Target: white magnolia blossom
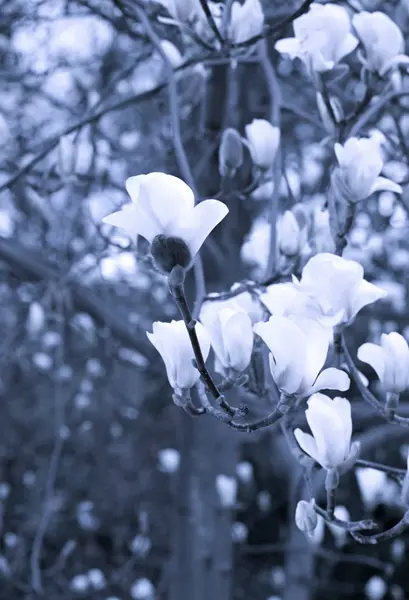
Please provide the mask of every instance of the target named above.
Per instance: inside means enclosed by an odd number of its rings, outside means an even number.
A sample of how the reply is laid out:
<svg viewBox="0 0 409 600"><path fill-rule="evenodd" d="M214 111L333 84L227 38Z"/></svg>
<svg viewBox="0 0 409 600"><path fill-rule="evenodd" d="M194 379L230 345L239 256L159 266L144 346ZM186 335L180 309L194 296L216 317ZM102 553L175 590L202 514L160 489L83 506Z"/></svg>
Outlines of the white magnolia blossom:
<svg viewBox="0 0 409 600"><path fill-rule="evenodd" d="M342 466L355 452L354 446L351 442L352 430L351 405L347 399L339 397L332 399L322 393L316 393L308 401L308 407L305 412L307 421L313 435L304 432L300 429L294 430L294 435L298 443L304 452L310 456L325 469L330 470Z"/></svg>
<svg viewBox="0 0 409 600"><path fill-rule="evenodd" d="M126 180L126 188L131 198L132 202L119 211L109 215L103 219L104 222L123 229L134 239L139 234L151 243L157 235L162 234L166 236L180 238L186 243L192 258L196 255L206 238L214 228L228 214L228 209L225 204L215 199L205 200L195 206L194 195L190 187L180 179L174 176L158 172L131 177Z"/></svg>
<svg viewBox="0 0 409 600"><path fill-rule="evenodd" d="M277 234L278 248L283 255L290 258L299 255L307 243L307 227L302 228L293 212L287 209L277 223Z"/></svg>
<svg viewBox="0 0 409 600"><path fill-rule="evenodd" d="M230 307L219 308L218 303L208 302L203 304L200 314L200 319L209 335L212 347L215 353L217 361L215 369L219 372L224 373L226 369L232 369L238 372L242 372L248 367L251 357L253 345L253 333L251 320L247 313L243 310L235 310Z"/></svg>
<svg viewBox="0 0 409 600"><path fill-rule="evenodd" d="M355 469L357 482L365 507L369 510L373 510L376 505L381 504L391 505L396 502L399 493L397 483L388 478L386 473L373 468L359 467Z"/></svg>
<svg viewBox="0 0 409 600"><path fill-rule="evenodd" d="M261 306L257 299L254 298L248 291L244 291L230 298L219 300L208 300L220 310L222 308L229 308L235 311L243 311L248 314L248 315L253 325L263 319L263 311ZM240 285L239 283L235 283L231 287L232 292L237 289ZM202 305L205 306L206 302Z"/></svg>
<svg viewBox="0 0 409 600"><path fill-rule="evenodd" d="M292 59L298 57L303 61L309 70L320 72L331 70L342 58L352 52L358 46L358 40L350 33L350 23L348 13L345 8L331 4L322 5L313 3L310 8L309 12L294 20L293 24L295 37L279 40L275 45L276 50L281 53L289 54Z"/></svg>
<svg viewBox="0 0 409 600"><path fill-rule="evenodd" d="M387 178L380 176L384 163L379 136L375 135L368 138L360 138L352 137L347 140L343 146L339 143L335 144L334 148L339 167L336 171L335 186L335 190L340 192L342 197L348 202L355 203L365 199L375 192L383 190L391 191L397 193L402 193L402 189L400 185Z"/></svg>
<svg viewBox="0 0 409 600"><path fill-rule="evenodd" d="M273 165L280 143L280 129L264 119L254 119L251 123L245 126L245 132L250 153L253 163L258 167L265 170L270 169Z"/></svg>
<svg viewBox="0 0 409 600"><path fill-rule="evenodd" d="M147 337L160 354L165 364L167 375L170 385L174 388L176 392L193 387L198 380L200 375L198 370L193 366L192 362L194 358L194 354L184 321L172 321L170 323L160 322L153 322L153 333L147 332ZM204 360L208 357L210 349L210 341L204 327L198 322L195 328Z"/></svg>
<svg viewBox="0 0 409 600"><path fill-rule="evenodd" d="M350 384L349 377L345 372L335 368L328 368L322 371L327 355L329 344L329 338L327 330L314 320L289 318L277 315L273 315L267 322L255 324L254 331L263 339L270 351L270 369L278 388L287 395L306 396L323 389L347 390Z"/></svg>
<svg viewBox="0 0 409 600"><path fill-rule="evenodd" d="M300 282L294 276L293 281L299 290L310 295L317 301L324 316L331 317L338 323L349 323L363 307L387 295L385 291L364 279L364 268L354 260L348 260L330 253L321 253L312 257L304 267Z"/></svg>
<svg viewBox="0 0 409 600"><path fill-rule="evenodd" d="M231 10L229 33L229 37L233 43L239 44L245 42L261 33L264 23L264 16L260 0L245 0L244 4L242 4L236 0L232 5Z"/></svg>
<svg viewBox="0 0 409 600"><path fill-rule="evenodd" d="M362 60L367 69L371 71L376 72L381 76L385 75L390 69L400 64L405 64L409 63L409 57L404 54L405 45L403 35L398 25L385 14L378 11L371 13L363 11L353 16L352 21L353 26L365 50L365 56Z"/></svg>
<svg viewBox="0 0 409 600"><path fill-rule="evenodd" d="M360 361L369 364L375 371L380 381L385 392L394 393L398 394L409 388L409 349L408 344L403 336L396 332L381 335L380 346L372 343L364 343L358 350L357 356Z"/></svg>
<svg viewBox="0 0 409 600"><path fill-rule="evenodd" d="M161 4L167 9L169 13L173 18L182 22L188 21L192 19L198 11L202 11L201 5L199 0L156 0Z"/></svg>

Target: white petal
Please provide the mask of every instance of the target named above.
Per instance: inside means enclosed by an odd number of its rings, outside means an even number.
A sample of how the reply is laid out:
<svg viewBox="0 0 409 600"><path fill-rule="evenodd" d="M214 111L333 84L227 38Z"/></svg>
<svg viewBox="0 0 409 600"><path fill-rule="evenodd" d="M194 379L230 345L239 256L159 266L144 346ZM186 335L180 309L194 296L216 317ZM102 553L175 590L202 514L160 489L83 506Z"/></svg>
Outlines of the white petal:
<svg viewBox="0 0 409 600"><path fill-rule="evenodd" d="M331 367L322 371L318 376L315 382L312 387L308 390L308 394L312 394L321 390L333 390L346 391L350 386L350 381L349 376L345 372L341 370L336 368Z"/></svg>
<svg viewBox="0 0 409 600"><path fill-rule="evenodd" d="M362 362L369 364L377 374L378 378L382 381L384 376L385 370L385 358L383 349L379 346L375 344L371 343L363 343L358 350L357 355L358 359Z"/></svg>
<svg viewBox="0 0 409 600"><path fill-rule="evenodd" d="M253 331L251 321L247 313L241 312L234 313L223 323L223 308L220 316L223 330L224 346L227 351L230 366L240 372L245 370L249 365L251 357L253 345Z"/></svg>
<svg viewBox="0 0 409 600"><path fill-rule="evenodd" d="M142 175L128 178L125 185L128 192L138 211L149 217L164 234L173 235L167 229L174 221L178 221L180 217L193 208L194 204L194 196L190 187L180 179L174 176L158 172L154 172L146 175Z"/></svg>
<svg viewBox="0 0 409 600"><path fill-rule="evenodd" d="M180 236L187 244L193 257L195 256L210 233L223 219L227 215L229 211L226 205L218 200L210 199L199 203L195 208L185 215L183 219L180 223L176 223L172 230L171 235Z"/></svg>
<svg viewBox="0 0 409 600"><path fill-rule="evenodd" d="M335 143L334 148L334 149L339 166L342 166L343 164L345 153L344 147L339 143Z"/></svg>
<svg viewBox="0 0 409 600"><path fill-rule="evenodd" d="M380 70L380 75L382 76L386 74L386 72L393 68L397 66L409 64L409 56L403 54L399 54L394 57L386 62L382 67Z"/></svg>
<svg viewBox="0 0 409 600"><path fill-rule="evenodd" d="M387 296L387 292L384 290L365 280L362 280L356 290L354 298L352 300L347 317L349 320L353 319L356 315L363 307L376 301Z"/></svg>
<svg viewBox="0 0 409 600"><path fill-rule="evenodd" d="M145 223L146 227L143 227L144 224L137 218L137 214L133 205L127 205L121 210L113 213L103 218L102 222L125 230L130 237L135 238L139 234L148 239L145 234L148 230L151 234L153 229L148 229L150 223Z"/></svg>
<svg viewBox="0 0 409 600"><path fill-rule="evenodd" d="M272 285L267 288L267 292L260 295L260 299L270 312L272 314L283 315L287 312L289 307L299 295L301 293L292 282L282 283Z"/></svg>
<svg viewBox="0 0 409 600"><path fill-rule="evenodd" d="M345 441L344 428L332 405L328 405L328 402L322 400L322 394L314 394L310 399L308 403L308 408L305 413L307 420L316 442L320 459L320 463L326 468L332 468L338 466L344 462L345 458Z"/></svg>
<svg viewBox="0 0 409 600"><path fill-rule="evenodd" d="M403 191L402 187L398 184L387 178L379 176L375 181L371 189L371 193L379 191L389 191L401 194Z"/></svg>
<svg viewBox="0 0 409 600"><path fill-rule="evenodd" d="M344 431L345 449L345 459L348 455L350 450L352 433L351 403L345 398L341 397L335 397L333 400L333 406L339 418L342 423Z"/></svg>
<svg viewBox="0 0 409 600"><path fill-rule="evenodd" d="M314 383L326 360L331 336L331 330L322 326L317 322L307 320L299 321L299 325L303 328L305 334L304 343L306 343L305 354L305 361L303 371L303 387L309 389Z"/></svg>
<svg viewBox="0 0 409 600"><path fill-rule="evenodd" d="M337 59L338 61L355 50L359 43L359 41L353 34L349 33L341 44L337 49Z"/></svg>
<svg viewBox="0 0 409 600"><path fill-rule="evenodd" d="M317 447L316 442L312 435L304 432L298 428L294 432L294 436L302 450L317 462L320 464L320 461Z"/></svg>
<svg viewBox="0 0 409 600"><path fill-rule="evenodd" d="M275 48L279 53L283 54L287 54L293 59L300 55L300 45L296 37L291 38L285 38L280 40L275 43Z"/></svg>

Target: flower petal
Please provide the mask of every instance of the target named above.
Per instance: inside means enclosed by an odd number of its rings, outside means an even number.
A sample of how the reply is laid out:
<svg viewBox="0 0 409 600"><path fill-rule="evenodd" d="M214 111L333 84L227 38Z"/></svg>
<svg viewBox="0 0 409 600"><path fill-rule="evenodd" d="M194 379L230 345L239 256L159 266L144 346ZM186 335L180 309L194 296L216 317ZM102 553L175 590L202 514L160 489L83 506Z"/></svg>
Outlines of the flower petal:
<svg viewBox="0 0 409 600"><path fill-rule="evenodd" d="M387 292L384 290L365 280L362 280L356 290L355 295L351 304L349 308L349 313L347 316L348 320L353 319L360 310L364 307L378 300L387 296Z"/></svg>
<svg viewBox="0 0 409 600"><path fill-rule="evenodd" d="M389 191L394 192L399 194L403 193L402 187L398 184L387 178L379 176L375 181L371 189L371 193L379 191Z"/></svg>
<svg viewBox="0 0 409 600"><path fill-rule="evenodd" d="M336 368L331 367L322 371L318 376L315 382L312 387L308 390L307 395L324 390L334 390L345 391L349 389L350 385L350 379L346 372Z"/></svg>
<svg viewBox="0 0 409 600"><path fill-rule="evenodd" d="M383 349L379 346L375 344L371 343L363 343L358 350L357 355L358 359L362 362L369 364L373 369L376 373L380 381L383 379L385 371L385 358Z"/></svg>
<svg viewBox="0 0 409 600"><path fill-rule="evenodd" d="M193 208L194 204L194 196L190 187L180 179L174 176L158 172L153 172L146 175L141 175L128 178L125 184L128 192L137 209L152 220L161 233L172 235L167 229L175 220L178 221L180 217Z"/></svg>
<svg viewBox="0 0 409 600"><path fill-rule="evenodd" d="M333 468L343 463L345 459L345 436L344 427L333 406L331 401L330 405L323 394L316 393L308 400L308 408L305 413L307 420L316 442L320 459L320 464L326 468Z"/></svg>
<svg viewBox="0 0 409 600"><path fill-rule="evenodd" d="M320 464L320 461L316 441L312 435L304 432L298 428L294 432L294 436L302 450L312 458L318 463Z"/></svg>
<svg viewBox="0 0 409 600"><path fill-rule="evenodd" d="M352 52L358 47L359 41L355 36L350 33L349 32L341 44L337 49L337 59L338 61Z"/></svg>
<svg viewBox="0 0 409 600"><path fill-rule="evenodd" d="M275 45L275 49L282 54L288 54L292 60L300 55L300 45L298 39L294 37L292 38L285 38L277 41Z"/></svg>
<svg viewBox="0 0 409 600"><path fill-rule="evenodd" d="M171 235L180 236L187 244L193 257L195 256L210 233L223 219L228 214L229 210L225 204L215 199L212 199L201 202L190 211L185 214L179 223L174 224Z"/></svg>
<svg viewBox="0 0 409 600"><path fill-rule="evenodd" d="M345 154L345 150L343 146L339 143L335 143L334 148L334 149L339 166L342 167L343 165L344 158Z"/></svg>
<svg viewBox="0 0 409 600"><path fill-rule="evenodd" d="M150 229L150 221L144 224L142 220L138 219L137 214L133 205L130 204L125 206L121 210L108 215L102 219L102 222L106 223L112 226L118 227L126 231L126 232L130 237L135 238L139 234L148 239L145 234L148 232L153 234L153 229Z"/></svg>
<svg viewBox="0 0 409 600"><path fill-rule="evenodd" d="M253 345L253 331L250 318L245 312L235 312L228 309L222 309L220 312L220 320L222 327L224 342L224 347L227 351L229 366L240 372L245 370L249 365L251 357Z"/></svg>

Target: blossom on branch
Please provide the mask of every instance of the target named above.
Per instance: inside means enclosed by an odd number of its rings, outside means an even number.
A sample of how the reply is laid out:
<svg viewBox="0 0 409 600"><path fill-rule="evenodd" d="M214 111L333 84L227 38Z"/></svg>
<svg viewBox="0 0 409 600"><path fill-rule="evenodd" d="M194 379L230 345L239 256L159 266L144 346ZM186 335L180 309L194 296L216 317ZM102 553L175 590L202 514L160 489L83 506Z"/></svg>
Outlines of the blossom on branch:
<svg viewBox="0 0 409 600"><path fill-rule="evenodd" d="M349 260L330 253L319 253L311 258L304 267L300 281L293 275L293 282L272 285L267 288L267 292L261 295L261 300L272 313L315 320L324 327L333 327L342 323L349 323L363 307L377 300L386 296L386 292L364 279L364 268L354 260Z"/></svg>
<svg viewBox="0 0 409 600"><path fill-rule="evenodd" d="M309 502L304 500L300 500L297 504L295 515L295 522L297 527L303 532L307 534L310 534L314 532L318 524L318 517L314 507L315 502L314 499Z"/></svg>
<svg viewBox="0 0 409 600"><path fill-rule="evenodd" d="M332 178L333 190L339 198L348 203L355 203L365 199L375 192L385 190L397 193L402 193L401 186L387 178L379 176L384 164L379 137L374 135L369 138L349 138L344 145L336 143L334 147L339 166L334 172Z"/></svg>
<svg viewBox="0 0 409 600"><path fill-rule="evenodd" d="M253 163L261 169L266 170L270 169L273 165L280 143L280 129L264 119L254 119L251 123L245 126L245 132L247 140L247 144Z"/></svg>
<svg viewBox="0 0 409 600"><path fill-rule="evenodd" d="M232 5L231 10L229 32L229 38L233 43L238 44L243 43L260 34L264 24L264 16L260 0L245 0L244 4L242 4L236 0Z"/></svg>
<svg viewBox="0 0 409 600"><path fill-rule="evenodd" d="M200 314L200 319L210 337L212 347L216 356L216 371L223 373L229 369L239 372L243 371L248 367L251 357L253 345L253 332L251 320L247 313L242 310L236 310L227 307L221 308L217 307L217 303L208 302L203 304Z"/></svg>
<svg viewBox="0 0 409 600"><path fill-rule="evenodd" d="M277 223L277 232L278 248L281 253L288 258L293 258L299 255L306 245L308 236L307 227L301 227L296 217L292 211L286 210Z"/></svg>
<svg viewBox="0 0 409 600"><path fill-rule="evenodd" d="M369 71L376 72L382 77L391 69L396 66L409 63L409 57L403 53L405 48L404 38L399 26L385 14L378 11L371 13L363 11L353 16L352 23L360 41L364 47L365 52L365 56L360 56L362 62Z"/></svg>
<svg viewBox="0 0 409 600"><path fill-rule="evenodd" d="M310 456L325 469L330 470L341 467L357 453L357 443L351 444L352 429L351 408L350 402L345 398L337 397L333 400L324 394L316 393L308 401L308 407L305 412L307 421L313 435L304 432L299 428L294 431L294 435L298 443L304 452Z"/></svg>
<svg viewBox="0 0 409 600"><path fill-rule="evenodd" d="M398 394L409 388L409 349L408 344L403 336L396 332L381 335L380 345L370 343L364 343L358 350L357 356L360 361L369 364L375 371L380 381L385 392L394 394Z"/></svg>
<svg viewBox="0 0 409 600"><path fill-rule="evenodd" d="M132 239L140 235L151 243L151 252L160 268L169 273L176 264L186 268L190 267L195 256L207 237L214 228L228 213L226 205L215 199L206 200L196 205L193 192L187 184L177 177L163 173L155 172L131 177L126 180L126 187L133 204L126 205L123 209L104 218L103 222L124 229Z"/></svg>
<svg viewBox="0 0 409 600"><path fill-rule="evenodd" d="M165 364L168 379L171 386L177 394L181 394L185 390L189 389L196 384L200 376L199 372L193 365L194 353L184 321L176 321L172 320L170 323L160 322L158 321L153 323L153 333L147 332L147 337L160 354ZM196 323L195 328L203 358L206 360L210 351L210 341L204 328L200 323Z"/></svg>
<svg viewBox="0 0 409 600"><path fill-rule="evenodd" d="M294 20L293 24L295 37L280 40L274 45L278 52L287 54L293 59L297 57L303 61L309 71L322 72L330 70L345 56L352 52L358 45L358 39L351 34L349 16L347 10L342 7L331 4L323 5L313 3L310 8L309 12Z"/></svg>
<svg viewBox="0 0 409 600"><path fill-rule="evenodd" d="M347 390L350 384L349 377L345 372L335 368L328 368L322 371L327 355L329 344L328 331L317 322L311 319L300 319L274 315L267 322L255 324L253 329L263 340L270 350L270 369L274 380L278 388L287 395L292 396L304 397L323 389Z"/></svg>

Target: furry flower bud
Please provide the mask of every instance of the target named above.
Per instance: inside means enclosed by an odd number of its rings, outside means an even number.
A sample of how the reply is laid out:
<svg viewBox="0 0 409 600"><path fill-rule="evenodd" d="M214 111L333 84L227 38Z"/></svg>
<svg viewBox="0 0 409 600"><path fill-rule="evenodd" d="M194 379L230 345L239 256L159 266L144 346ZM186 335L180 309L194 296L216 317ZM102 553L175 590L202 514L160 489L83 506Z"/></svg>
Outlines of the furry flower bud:
<svg viewBox="0 0 409 600"><path fill-rule="evenodd" d="M243 144L239 134L234 128L228 128L223 132L219 150L219 172L222 177L233 177L237 170L242 165L243 159Z"/></svg>

